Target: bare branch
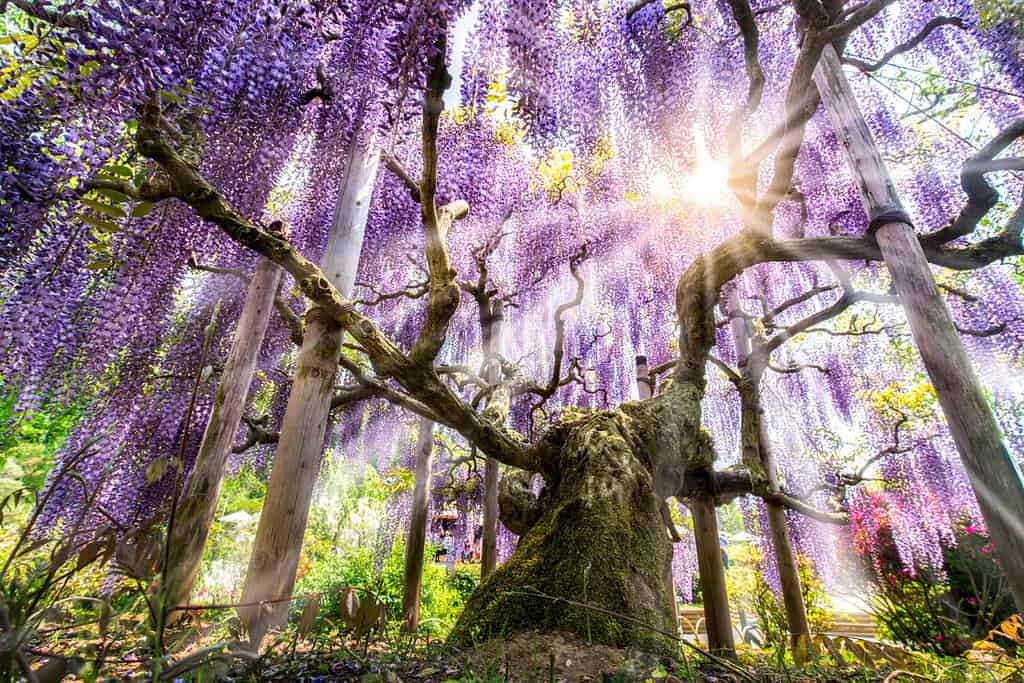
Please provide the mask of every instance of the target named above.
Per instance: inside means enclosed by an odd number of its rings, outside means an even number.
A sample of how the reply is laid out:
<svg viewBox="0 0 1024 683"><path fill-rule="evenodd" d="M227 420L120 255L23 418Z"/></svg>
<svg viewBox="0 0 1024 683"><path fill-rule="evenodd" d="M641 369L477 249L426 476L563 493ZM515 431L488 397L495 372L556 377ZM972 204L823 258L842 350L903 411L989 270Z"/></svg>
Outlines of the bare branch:
<svg viewBox="0 0 1024 683"><path fill-rule="evenodd" d="M164 137L158 102L152 102L141 107L136 145L139 152L159 164L168 177L174 195L189 205L203 218L215 224L234 240L264 255L281 266L293 276L304 294L330 318L338 323L366 353L378 377L392 377L422 406L430 406L437 415L436 421L457 431L489 455L507 464L524 469L541 472L545 464L540 450L526 447L517 434L487 423L455 395L432 370L429 363L415 362L403 353L394 342L384 335L372 320L360 314L351 302L342 296L318 268L300 254L286 241L278 238L241 217L206 180ZM450 208L439 211L449 223L457 211Z"/></svg>
<svg viewBox="0 0 1024 683"><path fill-rule="evenodd" d="M812 369L825 374L829 374L829 369L819 365L813 364L794 364L784 367L779 366L769 362L767 365L767 369L780 374L792 374L800 372L807 369Z"/></svg>
<svg viewBox="0 0 1024 683"><path fill-rule="evenodd" d="M534 406L535 410L561 387L572 382L585 383L579 372L578 359L572 359L567 376L563 377L562 370L564 361L565 323L564 316L568 311L582 304L585 282L579 272L579 266L587 257L587 248L585 244L570 259L570 273L577 285L573 299L558 306L555 315L555 336L552 354L552 370L548 381L544 386L534 382L524 383L512 393L533 393L541 400Z"/></svg>
<svg viewBox="0 0 1024 683"><path fill-rule="evenodd" d="M85 191L104 190L113 190L138 201L158 202L172 197L173 195L169 187L164 183L145 181L141 186L137 186L129 180L94 177L86 183L84 187Z"/></svg>
<svg viewBox="0 0 1024 683"><path fill-rule="evenodd" d="M941 245L957 238L965 236L973 232L982 218L997 203L999 195L984 177L986 173L1002 169L992 160L1014 141L1024 135L1024 116L1011 122L986 145L967 160L961 168L961 185L968 198L967 204L948 225L922 238L922 244ZM1019 242L1019 226L1016 234Z"/></svg>
<svg viewBox="0 0 1024 683"><path fill-rule="evenodd" d="M320 99L323 104L333 99L333 86L327 78L324 69L323 64L318 64L315 73L318 85L304 93L300 99L300 103L304 106L316 99Z"/></svg>
<svg viewBox="0 0 1024 683"><path fill-rule="evenodd" d="M830 512L821 510L790 495L782 492L776 493L764 492L755 494L767 501L778 504L798 512L812 519L834 525L845 525L849 523L849 516L844 513Z"/></svg>
<svg viewBox="0 0 1024 683"><path fill-rule="evenodd" d="M426 319L412 350L411 358L414 363L426 367L436 358L446 338L449 323L459 304L461 291L455 281L455 272L451 265L446 242L448 231L453 221L466 215L470 207L463 201L457 201L440 208L436 207L436 198L438 159L438 128L443 106L443 94L451 80L446 67L446 38L443 32L438 38L438 51L432 60L424 100L422 120L422 148L423 166L421 180L419 184L421 212L425 236L425 250L429 279Z"/></svg>
<svg viewBox="0 0 1024 683"><path fill-rule="evenodd" d="M396 158L390 154L384 153L382 159L386 167L394 173L405 185L409 191L414 201L420 202L420 183L414 180L410 174L404 169Z"/></svg>
<svg viewBox="0 0 1024 683"><path fill-rule="evenodd" d="M693 20L690 3L686 2L674 2L669 5L664 7L664 13L667 15L675 11L684 11L687 16L684 26L690 26ZM644 8L656 2L660 3L662 0L636 0L627 10L625 14L626 21L630 21L635 14Z"/></svg>
<svg viewBox="0 0 1024 683"><path fill-rule="evenodd" d="M741 380L740 375L726 363L711 354L708 354L708 361L714 365L724 373L729 381L737 385Z"/></svg>
<svg viewBox="0 0 1024 683"><path fill-rule="evenodd" d="M843 58L843 63L854 66L863 72L874 72L886 65L892 58L915 48L922 42L935 30L943 26L955 26L966 31L968 27L965 21L957 17L940 16L932 19L916 34L905 42L891 49L875 62L871 63L850 57Z"/></svg>
<svg viewBox="0 0 1024 683"><path fill-rule="evenodd" d="M372 283L364 281L360 281L355 285L368 289L374 294L374 298L363 298L354 300L355 304L367 306L375 306L386 300L392 300L400 298L419 299L426 295L428 291L428 282L424 281L416 282L403 289L390 292L385 292Z"/></svg>
<svg viewBox="0 0 1024 683"><path fill-rule="evenodd" d="M279 285L274 297L273 303L276 310L289 329L290 340L297 346L301 346L304 334L304 327L302 321L291 309L282 296L283 290L283 280Z"/></svg>
<svg viewBox="0 0 1024 683"><path fill-rule="evenodd" d="M208 272L216 274L228 275L238 279L247 286L250 282L250 277L243 270L216 266L208 264L201 264L195 259L194 255L189 255L188 267L194 270Z"/></svg>
<svg viewBox="0 0 1024 683"><path fill-rule="evenodd" d="M1007 326L1005 322L1001 322L982 329L965 328L956 323L955 328L959 333L970 336L985 338L999 335L1005 331Z"/></svg>
<svg viewBox="0 0 1024 683"><path fill-rule="evenodd" d="M759 33L749 0L728 0L733 17L739 27L744 46L744 61L748 83L746 99L732 114L727 128L728 156L734 165L740 160L743 125L749 115L756 111L761 102L765 81L764 74L759 61ZM756 202L756 173L743 175L744 183L735 183L732 188L741 202L751 205Z"/></svg>
<svg viewBox="0 0 1024 683"><path fill-rule="evenodd" d="M266 414L257 418L253 418L243 415L242 419L248 430L247 438L240 444L232 448L232 453L243 453L253 447L262 444L273 444L278 442L280 433L267 430L270 419L270 415Z"/></svg>

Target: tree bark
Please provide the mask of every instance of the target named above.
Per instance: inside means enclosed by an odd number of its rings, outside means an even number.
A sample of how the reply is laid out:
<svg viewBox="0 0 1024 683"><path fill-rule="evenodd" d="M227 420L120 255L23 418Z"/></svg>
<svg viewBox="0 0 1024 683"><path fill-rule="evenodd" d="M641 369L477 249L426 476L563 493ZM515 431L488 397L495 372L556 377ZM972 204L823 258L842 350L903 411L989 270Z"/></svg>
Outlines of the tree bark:
<svg viewBox="0 0 1024 683"><path fill-rule="evenodd" d="M414 478L414 488L406 546L406 551L403 575L402 629L405 634L415 634L418 629L423 566L428 514L432 456L434 423L422 417L419 422L419 428Z"/></svg>
<svg viewBox="0 0 1024 683"><path fill-rule="evenodd" d="M781 489L777 465L772 455L764 428L760 395L760 383L767 358L751 357L750 333L746 319L734 316L731 324L740 372L741 428L741 443L743 458L753 476L763 476L769 492L779 493ZM797 561L790 537L783 507L776 503L766 501L769 532L779 574L782 597L794 659L800 664L808 659L811 637ZM735 313L739 311L739 303L733 291L729 303L730 310Z"/></svg>
<svg viewBox="0 0 1024 683"><path fill-rule="evenodd" d="M481 578L485 578L493 572L497 565L497 528L499 512L498 497L499 463L494 457L487 457L485 464L484 491L484 501L481 557ZM486 339L488 363L488 382L494 384L501 381L502 377L500 362L493 355L500 352L504 318L503 303L499 300L491 301L491 312L489 320L490 332Z"/></svg>
<svg viewBox="0 0 1024 683"><path fill-rule="evenodd" d="M653 392L653 386L650 379L650 374L646 356L638 355L636 359L636 382L639 400L645 400L652 397ZM670 554L665 572L665 582L666 590L669 595L673 619L678 630L679 618L672 564L672 554ZM673 524L670 511L665 520L665 524ZM673 535L669 537L678 540L678 536Z"/></svg>
<svg viewBox="0 0 1024 683"><path fill-rule="evenodd" d="M1001 437L1001 432L957 332L948 309L937 288L921 246L895 192L894 185L842 71L837 53L827 45L813 76L844 148L879 246L908 319L910 329L967 472L1018 610L1024 610L1024 523L1020 520L1024 504L1024 477Z"/></svg>
<svg viewBox="0 0 1024 683"><path fill-rule="evenodd" d="M735 646L722 556L719 537L719 531L714 501L704 493L690 497L689 506L693 517L695 540L709 649L717 654L731 657L735 657Z"/></svg>
<svg viewBox="0 0 1024 683"><path fill-rule="evenodd" d="M247 289L245 302L235 329L234 335L201 444L177 509L175 523L169 545L166 597L168 608L188 602L197 577L204 549L215 513L225 472L225 466L240 424L255 367L273 307L273 302L283 271L269 259L260 257Z"/></svg>
<svg viewBox="0 0 1024 683"><path fill-rule="evenodd" d="M295 377L282 425L241 602L248 603L266 600L282 600L271 605L239 610L254 644L259 645L268 628L283 626L290 604L282 599L290 597L294 585L312 493L319 470L342 339L340 325L317 306L309 311ZM351 145L344 179L340 188L330 234L321 262L321 269L343 296L350 296L353 288L379 157L377 152L362 148L355 137Z"/></svg>
<svg viewBox="0 0 1024 683"><path fill-rule="evenodd" d="M567 438L558 455L560 478L548 482L539 500L533 497L535 514L514 510L523 527L510 520L506 525L524 532L511 558L489 575L472 595L450 636L450 643L467 646L519 631L562 631L574 634L585 641L620 647L632 646L672 656L678 654L678 643L664 635L629 622L558 601L532 595L538 591L547 596L583 602L637 620L663 632L677 632L663 573L672 553L662 517L658 497L646 452L638 448L637 420L621 411L600 413L581 421ZM519 494L532 497L525 485ZM507 519L504 503L501 518Z"/></svg>

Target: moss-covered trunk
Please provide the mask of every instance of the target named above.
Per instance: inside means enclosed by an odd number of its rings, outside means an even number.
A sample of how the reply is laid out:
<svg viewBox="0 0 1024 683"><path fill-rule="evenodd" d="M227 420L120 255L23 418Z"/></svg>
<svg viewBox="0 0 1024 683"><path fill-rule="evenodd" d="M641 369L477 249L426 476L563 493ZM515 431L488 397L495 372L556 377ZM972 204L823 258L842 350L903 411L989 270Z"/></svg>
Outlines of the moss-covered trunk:
<svg viewBox="0 0 1024 683"><path fill-rule="evenodd" d="M596 414L582 421L568 436L560 454L558 480L547 485L534 515L517 508L514 515L524 533L513 556L486 579L471 597L450 638L453 643L466 646L509 633L526 630L567 631L587 641L621 647L636 646L651 652L674 654L679 646L670 638L632 623L561 602L525 595L537 591L560 598L583 602L626 616L666 632L676 632L666 574L670 570L671 544L661 515L650 464L631 427L635 422L622 412ZM502 515L505 521L512 506L504 495Z"/></svg>

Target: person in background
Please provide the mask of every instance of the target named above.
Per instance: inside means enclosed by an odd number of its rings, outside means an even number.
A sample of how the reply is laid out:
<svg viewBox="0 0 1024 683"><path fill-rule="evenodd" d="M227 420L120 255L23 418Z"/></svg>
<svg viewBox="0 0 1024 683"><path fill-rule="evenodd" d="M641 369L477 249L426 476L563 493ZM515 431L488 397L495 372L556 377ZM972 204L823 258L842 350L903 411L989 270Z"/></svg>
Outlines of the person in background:
<svg viewBox="0 0 1024 683"><path fill-rule="evenodd" d="M449 573L453 570L455 561L456 559L453 534L449 531L445 530L442 540L444 551L444 558L442 561L448 565Z"/></svg>
<svg viewBox="0 0 1024 683"><path fill-rule="evenodd" d="M436 546L434 554L434 563L443 563L447 562L448 546L446 539L448 533L446 529L442 526L439 537L436 540Z"/></svg>

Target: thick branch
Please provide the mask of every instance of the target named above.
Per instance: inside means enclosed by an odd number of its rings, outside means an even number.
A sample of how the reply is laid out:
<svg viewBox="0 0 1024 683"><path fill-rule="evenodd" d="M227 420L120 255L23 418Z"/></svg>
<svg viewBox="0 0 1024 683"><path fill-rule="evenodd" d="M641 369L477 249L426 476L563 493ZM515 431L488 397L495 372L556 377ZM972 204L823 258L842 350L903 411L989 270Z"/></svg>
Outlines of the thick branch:
<svg viewBox="0 0 1024 683"><path fill-rule="evenodd" d="M457 431L489 455L509 465L535 471L542 471L537 451L526 448L518 435L485 422L449 389L429 366L414 362L383 334L372 320L360 314L351 302L341 295L314 263L302 256L286 241L275 237L240 216L191 164L185 161L163 136L158 119L160 111L153 103L142 108L137 139L138 152L158 163L167 175L175 196L189 205L203 218L215 224L236 241L268 257L292 275L305 295L343 328L367 354L378 377L392 377L421 404L431 406L438 415L437 421Z"/></svg>
<svg viewBox="0 0 1024 683"><path fill-rule="evenodd" d="M734 18L739 27L744 46L744 61L748 83L748 89L744 103L738 106L730 118L727 130L728 155L733 168L731 175L731 189L744 206L753 206L758 198L756 185L757 175L755 168L743 173L736 173L735 170L740 162L743 126L748 116L758 109L761 101L765 82L764 74L759 61L759 33L749 0L728 0Z"/></svg>
<svg viewBox="0 0 1024 683"><path fill-rule="evenodd" d="M968 199L967 203L950 224L927 236L921 241L925 244L940 245L969 234L975 230L980 220L998 202L998 192L985 180L984 175L989 172L1005 170L1004 166L1014 167L1014 159L995 160L996 156L1018 138L1024 136L1024 116L1011 122L986 145L967 160L961 168L961 185Z"/></svg>
<svg viewBox="0 0 1024 683"><path fill-rule="evenodd" d="M470 207L463 201L457 201L440 208L436 208L436 197L438 162L438 128L443 106L443 94L451 80L446 67L446 39L443 33L438 40L437 53L432 60L424 100L422 122L422 148L423 164L422 177L419 184L421 212L425 236L425 250L429 281L429 289L426 320L414 345L411 355L413 362L425 367L434 361L445 341L449 323L459 304L460 292L449 257L446 241L448 231L453 221L466 215Z"/></svg>

